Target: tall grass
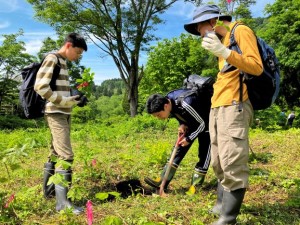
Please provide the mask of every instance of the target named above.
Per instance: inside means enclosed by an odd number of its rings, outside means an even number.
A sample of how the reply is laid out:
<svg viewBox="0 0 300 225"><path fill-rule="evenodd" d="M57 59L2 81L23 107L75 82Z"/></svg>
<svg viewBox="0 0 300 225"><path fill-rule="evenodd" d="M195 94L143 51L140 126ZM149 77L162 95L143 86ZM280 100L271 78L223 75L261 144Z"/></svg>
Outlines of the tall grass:
<svg viewBox="0 0 300 225"><path fill-rule="evenodd" d="M130 224L134 225L145 224L182 224L187 225L208 224L216 219L207 212L215 203L216 179L210 167L204 186L191 196L185 194L190 184L190 179L194 166L197 161L197 142L191 149L182 162L170 186L170 191L167 198L161 198L154 194L148 189L143 180L145 176L155 177L159 175L176 139L177 123L173 120L167 121L160 121L146 115L141 115L134 118L116 116L104 120L90 121L83 124L72 124L72 142L75 155L73 183L70 194L77 205L85 205L88 199L93 202L94 224ZM299 152L300 140L300 130L294 128L287 130L277 128L272 134L263 129L259 128L251 130L250 139L252 152L249 162L251 171L250 184L238 220L240 224L289 224L293 225L300 224L300 180L299 176L300 166ZM58 214L55 210L55 199L47 200L43 198L41 185L43 164L47 159L50 136L48 129L43 123L23 129L5 130L0 131L1 162L0 189L1 204L0 209L0 224L65 224L87 224L86 215L74 216L69 210ZM6 209L5 206L13 193L15 197Z"/></svg>

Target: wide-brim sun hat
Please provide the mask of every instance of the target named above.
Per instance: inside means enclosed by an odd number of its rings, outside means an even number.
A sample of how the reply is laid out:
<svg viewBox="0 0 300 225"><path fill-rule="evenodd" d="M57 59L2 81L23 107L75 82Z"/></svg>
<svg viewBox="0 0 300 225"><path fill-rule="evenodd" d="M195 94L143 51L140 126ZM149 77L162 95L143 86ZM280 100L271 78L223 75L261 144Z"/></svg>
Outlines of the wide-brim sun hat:
<svg viewBox="0 0 300 225"><path fill-rule="evenodd" d="M199 22L203 22L214 18L219 18L219 20L226 20L230 22L231 22L232 18L230 15L222 15L218 6L216 5L204 5L206 6L201 6L195 9L193 15L193 19L191 22L184 25L184 29L188 32L195 35L200 35L198 31L196 30L196 26Z"/></svg>

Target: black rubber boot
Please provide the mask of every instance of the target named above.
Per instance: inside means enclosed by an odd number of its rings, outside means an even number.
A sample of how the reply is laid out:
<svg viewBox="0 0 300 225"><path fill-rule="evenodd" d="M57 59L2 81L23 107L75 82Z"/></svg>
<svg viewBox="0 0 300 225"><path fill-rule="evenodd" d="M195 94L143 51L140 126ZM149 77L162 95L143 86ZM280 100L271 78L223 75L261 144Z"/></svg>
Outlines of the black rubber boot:
<svg viewBox="0 0 300 225"><path fill-rule="evenodd" d="M162 182L163 178L168 166L170 165L166 164L162 173L161 172L161 176L155 179L150 179L152 178L145 177L144 181L150 186L159 189ZM167 190L167 188L170 182L174 176L176 172L177 168L173 166L171 166L170 172L168 176L167 181L165 185L164 190Z"/></svg>
<svg viewBox="0 0 300 225"><path fill-rule="evenodd" d="M44 168L43 185L43 189L44 197L47 198L51 198L55 196L55 185L52 183L48 185L47 184L49 180L49 179L53 174L54 176L55 170L55 162L48 162L44 164Z"/></svg>
<svg viewBox="0 0 300 225"><path fill-rule="evenodd" d="M218 182L217 191L217 199L216 203L212 209L211 208L210 213L218 215L222 214L221 213L222 205L223 195L224 189L222 185L221 186L221 182Z"/></svg>
<svg viewBox="0 0 300 225"><path fill-rule="evenodd" d="M77 215L84 212L84 209L80 207L74 206L71 202L67 197L67 193L68 193L72 178L72 170L56 170L56 173L58 173L62 175L63 177L68 183L67 185L61 184L57 184L55 185L56 199L56 210L59 211L63 210L66 208L71 208L73 209L73 213Z"/></svg>
<svg viewBox="0 0 300 225"><path fill-rule="evenodd" d="M236 219L240 211L241 206L242 204L246 189L242 188L234 191L228 192L224 190L223 192L223 196L222 205L221 215L218 221L212 224L214 225L221 225L236 224Z"/></svg>

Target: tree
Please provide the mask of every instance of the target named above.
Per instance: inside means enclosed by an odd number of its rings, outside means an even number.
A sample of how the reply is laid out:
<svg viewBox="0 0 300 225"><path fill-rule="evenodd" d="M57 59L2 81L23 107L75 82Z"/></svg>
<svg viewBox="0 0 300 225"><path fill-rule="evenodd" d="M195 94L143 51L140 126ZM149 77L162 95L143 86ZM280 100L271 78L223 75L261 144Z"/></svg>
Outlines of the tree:
<svg viewBox="0 0 300 225"><path fill-rule="evenodd" d="M30 62L36 58L26 53L25 54L25 43L17 40L18 37L23 35L23 31L21 29L18 33L9 35L3 34L4 39L0 48L0 104L4 102L10 105L18 105L18 87L21 78L19 72L22 68Z"/></svg>
<svg viewBox="0 0 300 225"><path fill-rule="evenodd" d="M166 93L173 89L176 89L182 86L184 79L189 75L194 74L215 76L217 73L217 66L216 58L201 47L201 43L198 37L187 34L183 34L178 38L174 38L170 40L166 39L158 43L157 46L151 48L145 70L145 75L140 86L140 91L143 101L147 98L150 93Z"/></svg>
<svg viewBox="0 0 300 225"><path fill-rule="evenodd" d="M253 29L257 26L256 21L256 20L252 18L251 12L250 10L250 6L256 4L256 0L231 0L228 4L228 0L221 0L220 2L219 0L219 5L223 13L226 14L231 15L233 18L233 20L239 21L243 22Z"/></svg>
<svg viewBox="0 0 300 225"><path fill-rule="evenodd" d="M257 2L255 1L257 0L232 0L228 2L228 0L221 0L219 3L219 5L223 12L233 16L235 20L237 20L243 18L243 19L247 18L251 18L251 13L249 7Z"/></svg>
<svg viewBox="0 0 300 225"><path fill-rule="evenodd" d="M143 74L143 70L139 66L139 57L140 51L147 50L148 44L156 39L152 32L156 25L163 21L158 16L166 11L176 0L165 1L163 0L127 0L123 1L119 0L81 0L73 1L69 0L59 1L26 0L33 5L36 12L36 17L54 27L60 31L72 31L76 30L83 31L94 43L98 47L107 55L111 56L119 71L121 79L125 82L130 109L131 116L137 115L138 91L138 86Z"/></svg>
<svg viewBox="0 0 300 225"><path fill-rule="evenodd" d="M267 19L264 27L260 29L258 35L264 38L275 50L280 62L281 74L282 75L281 92L289 107L300 106L300 60L299 56L300 46L300 35L299 37L300 29L300 17L299 12L300 4L300 0L278 0L272 5L267 5L266 10L270 17Z"/></svg>
<svg viewBox="0 0 300 225"><path fill-rule="evenodd" d="M95 101L97 108L98 116L101 118L108 118L113 116L124 115L125 115L125 113L120 103L122 100L123 95L113 95L110 97L106 96L102 96Z"/></svg>
<svg viewBox="0 0 300 225"><path fill-rule="evenodd" d="M112 79L106 80L102 82L100 86L97 85L95 88L95 94L96 98L97 98L104 95L105 96L119 95L122 94L122 90L124 90L124 84L120 78L114 78Z"/></svg>

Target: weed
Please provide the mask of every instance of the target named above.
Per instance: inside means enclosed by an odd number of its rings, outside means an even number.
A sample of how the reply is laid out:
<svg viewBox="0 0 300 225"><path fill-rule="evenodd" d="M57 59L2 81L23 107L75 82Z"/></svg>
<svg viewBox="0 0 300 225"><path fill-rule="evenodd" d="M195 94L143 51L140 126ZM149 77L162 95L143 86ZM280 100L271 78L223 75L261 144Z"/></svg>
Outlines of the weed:
<svg viewBox="0 0 300 225"><path fill-rule="evenodd" d="M90 121L83 124L72 124L72 145L75 155L73 171L73 182L68 195L77 205L84 206L87 200L93 201L93 224L107 225L111 224L138 225L196 225L209 224L216 219L207 212L216 202L216 179L211 167L202 188L196 188L196 193L190 196L185 194L190 185L190 177L197 159L197 144L190 149L185 158L181 163L170 185L170 190L166 199L153 194L153 190L146 186L143 180L144 176L154 177L159 175L175 141L177 124L173 122L163 123L148 116L139 116L133 119L125 117L113 117L100 121ZM300 162L298 158L300 141L300 129L281 130L274 127L273 134L260 128L250 130L250 142L254 154L250 154L249 162L250 172L250 184L238 220L239 224L261 225L270 224L288 224L295 225L300 223L299 215L300 201L300 182L299 178ZM50 132L41 125L40 128L18 129L8 132L4 130L0 131L0 156L2 172L0 176L0 198L2 203L0 207L0 223L30 225L34 224L77 225L86 224L86 215L75 216L71 211L65 210L59 213L55 212L55 199L44 200L41 186L44 160L47 158ZM48 182L63 183L62 177L56 174ZM15 197L8 207L4 207L14 192ZM57 160L61 167L66 168L71 166Z"/></svg>

